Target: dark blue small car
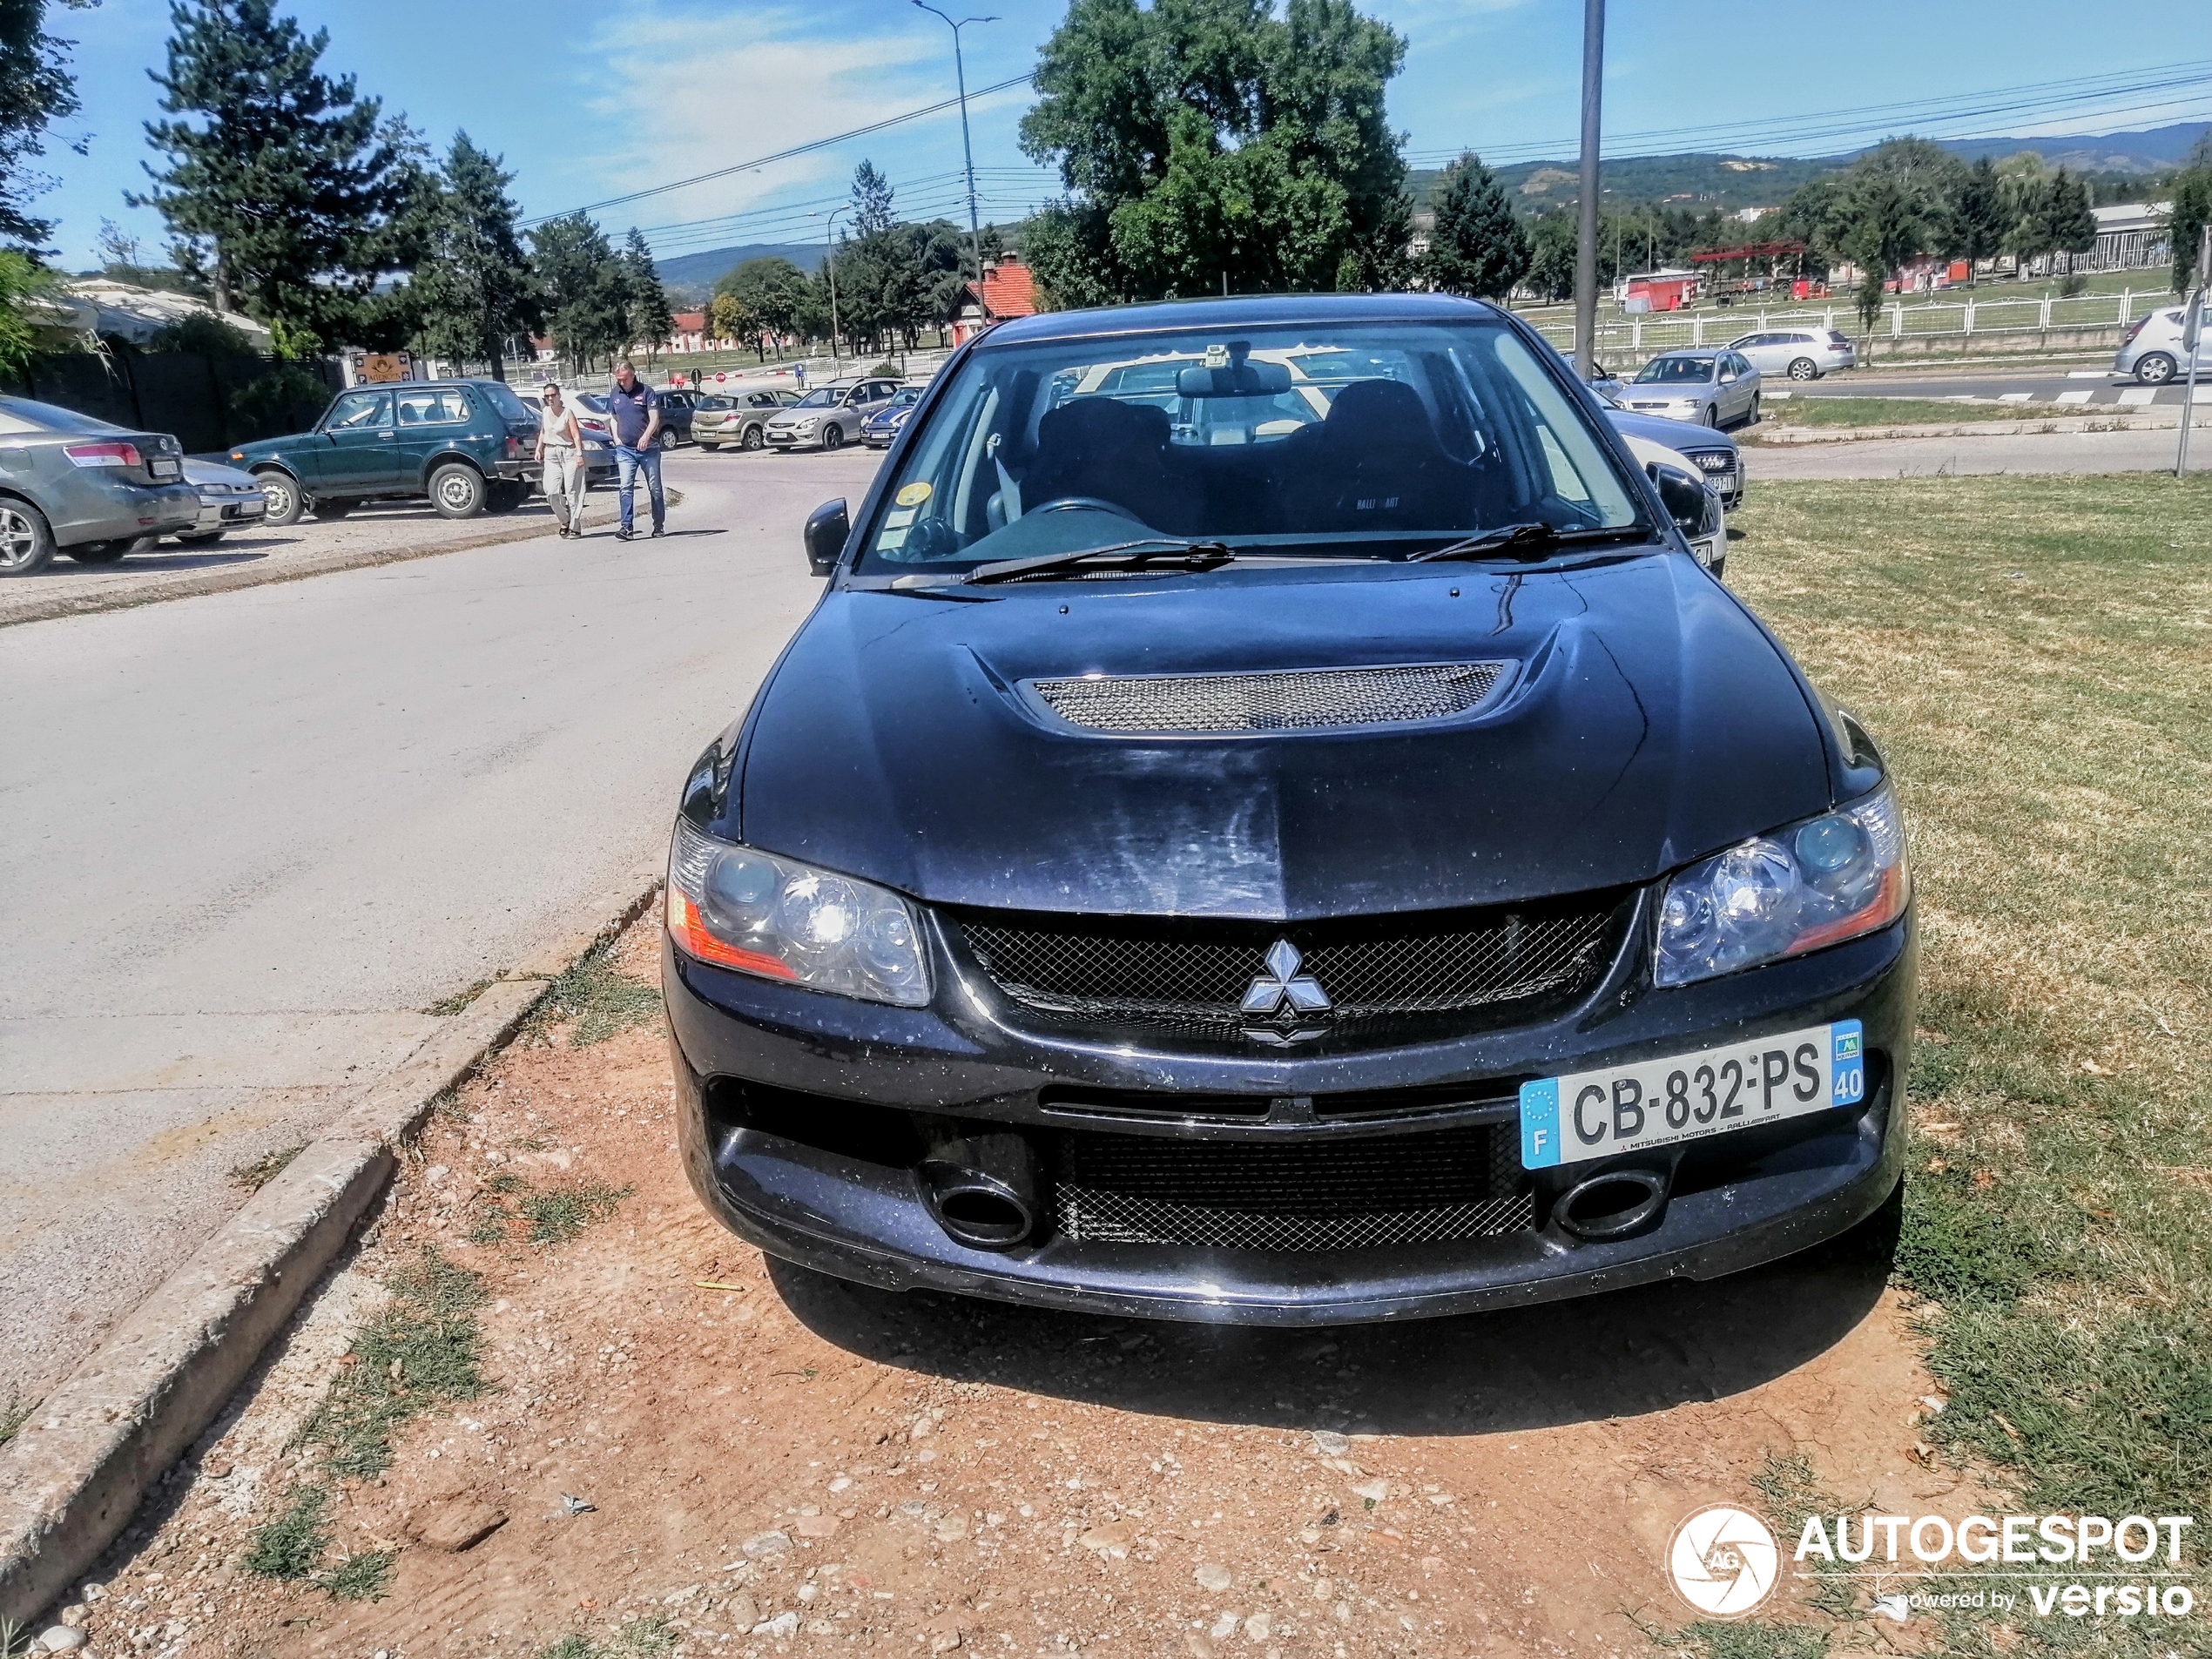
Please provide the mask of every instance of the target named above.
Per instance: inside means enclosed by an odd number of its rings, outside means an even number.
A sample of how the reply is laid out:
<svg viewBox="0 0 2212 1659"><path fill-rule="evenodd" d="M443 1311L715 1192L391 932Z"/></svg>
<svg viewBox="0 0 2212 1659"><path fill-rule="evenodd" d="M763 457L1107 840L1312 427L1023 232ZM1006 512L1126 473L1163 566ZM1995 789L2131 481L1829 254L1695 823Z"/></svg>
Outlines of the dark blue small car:
<svg viewBox="0 0 2212 1659"><path fill-rule="evenodd" d="M1123 1315L1293 1325L1452 1313L1751 1267L1864 1225L1878 1244L1896 1219L1915 993L1914 922L1904 833L1880 753L1684 543L1711 492L1678 468L1642 472L1595 401L1531 329L1493 307L1441 295L1324 295L1185 302L1008 320L961 349L925 393L857 510L828 502L805 536L826 590L743 715L705 750L683 790L668 865L665 971L683 1157L696 1192L728 1226L772 1254L848 1278Z"/></svg>
<svg viewBox="0 0 2212 1659"><path fill-rule="evenodd" d="M919 400L922 388L903 386L893 394L889 401L866 416L860 425L860 435L863 442L871 448L887 448L905 423Z"/></svg>

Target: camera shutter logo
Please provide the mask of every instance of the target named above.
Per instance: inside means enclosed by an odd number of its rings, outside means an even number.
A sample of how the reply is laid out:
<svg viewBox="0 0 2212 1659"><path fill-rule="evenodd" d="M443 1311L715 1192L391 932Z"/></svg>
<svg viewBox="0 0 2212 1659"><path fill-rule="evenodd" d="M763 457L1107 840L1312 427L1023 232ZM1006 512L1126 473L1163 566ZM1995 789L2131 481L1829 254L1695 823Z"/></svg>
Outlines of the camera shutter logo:
<svg viewBox="0 0 2212 1659"><path fill-rule="evenodd" d="M1669 1544L1667 1563L1669 1578L1677 1594L1694 1611L1722 1619L1743 1616L1757 1608L1771 1594L1778 1576L1781 1551L1774 1534L1759 1517L1730 1505L1712 1505L1694 1513L1678 1526Z"/></svg>

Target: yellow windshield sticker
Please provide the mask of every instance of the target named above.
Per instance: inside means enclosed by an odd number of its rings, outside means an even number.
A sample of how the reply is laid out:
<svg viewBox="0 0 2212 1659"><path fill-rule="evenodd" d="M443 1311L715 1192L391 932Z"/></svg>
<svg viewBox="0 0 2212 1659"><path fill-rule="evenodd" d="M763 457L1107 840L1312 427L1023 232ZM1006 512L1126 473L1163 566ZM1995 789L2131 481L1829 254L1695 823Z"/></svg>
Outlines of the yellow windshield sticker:
<svg viewBox="0 0 2212 1659"><path fill-rule="evenodd" d="M909 484L900 490L895 497L896 504L901 507L919 507L929 499L933 492L931 484L927 482L917 482Z"/></svg>

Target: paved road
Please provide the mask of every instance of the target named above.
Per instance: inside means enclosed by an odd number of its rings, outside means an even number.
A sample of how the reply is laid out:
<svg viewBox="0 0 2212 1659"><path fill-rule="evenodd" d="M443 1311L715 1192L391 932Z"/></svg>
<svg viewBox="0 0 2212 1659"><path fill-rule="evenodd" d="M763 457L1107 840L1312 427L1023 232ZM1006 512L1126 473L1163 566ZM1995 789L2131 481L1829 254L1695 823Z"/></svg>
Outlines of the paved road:
<svg viewBox="0 0 2212 1659"><path fill-rule="evenodd" d="M2153 389L2111 376L2105 368L2068 369L2059 367L2041 369L1995 368L1910 372L1879 370L1840 374L1802 385L1773 376L1767 382L1765 396L1932 399L1965 398L2095 407L2179 408L2186 388L2176 383ZM2212 386L2199 386L2199 404L2212 401Z"/></svg>
<svg viewBox="0 0 2212 1659"><path fill-rule="evenodd" d="M797 538L805 513L826 496L858 493L877 462L872 455L750 456L679 455L669 470L688 496L664 541L521 541L404 563L8 629L0 663L10 738L0 749L0 914L8 917L0 1015L0 1401L40 1394L242 1199L229 1170L314 1136L347 1091L401 1061L437 1028L423 1009L591 918L582 912L660 859L674 792L699 747L738 711L815 594Z"/></svg>

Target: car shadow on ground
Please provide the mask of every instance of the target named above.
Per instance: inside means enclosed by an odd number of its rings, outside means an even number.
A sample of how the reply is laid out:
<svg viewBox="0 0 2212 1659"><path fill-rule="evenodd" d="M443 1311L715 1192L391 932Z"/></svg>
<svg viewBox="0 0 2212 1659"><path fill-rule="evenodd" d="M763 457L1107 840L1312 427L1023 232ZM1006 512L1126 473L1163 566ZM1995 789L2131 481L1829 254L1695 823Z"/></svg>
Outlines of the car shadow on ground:
<svg viewBox="0 0 2212 1659"><path fill-rule="evenodd" d="M226 544L219 550L133 553L123 561L96 564L78 563L64 556L37 573L43 577L111 577L123 573L183 572L260 562L289 543L280 539L264 543Z"/></svg>
<svg viewBox="0 0 2212 1659"><path fill-rule="evenodd" d="M1150 1414L1285 1427L1428 1435L1506 1432L1637 1415L1737 1395L1802 1366L1837 1344L1872 1312L1886 1279L1878 1265L1797 1259L1705 1284L1678 1281L1498 1313L1393 1324L1284 1331L1112 1318L1020 1307L930 1292L894 1293L848 1283L771 1258L770 1277L791 1312L818 1336L873 1362Z"/></svg>

